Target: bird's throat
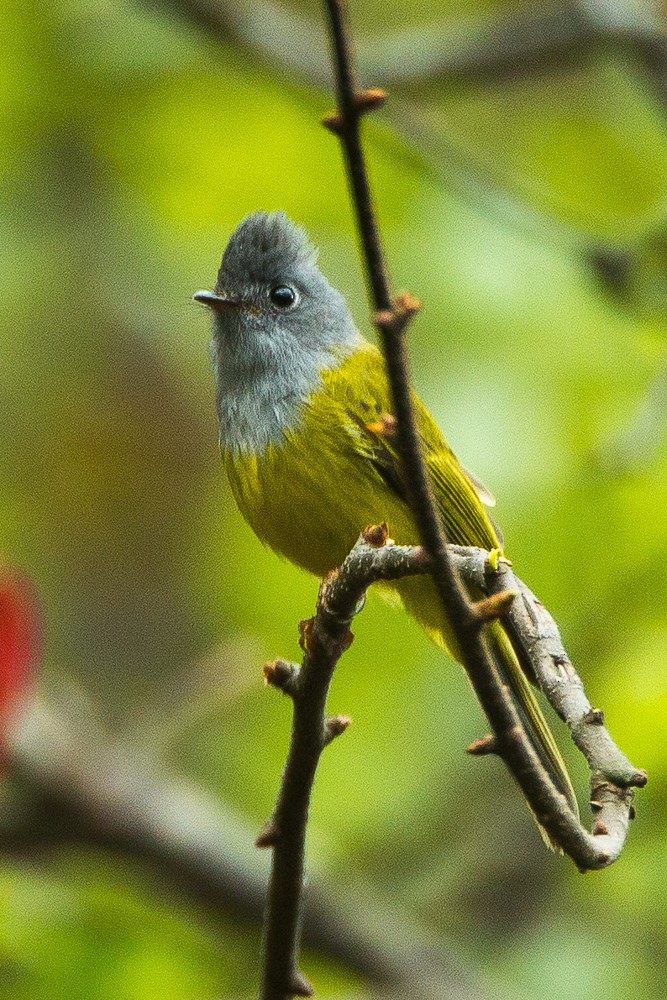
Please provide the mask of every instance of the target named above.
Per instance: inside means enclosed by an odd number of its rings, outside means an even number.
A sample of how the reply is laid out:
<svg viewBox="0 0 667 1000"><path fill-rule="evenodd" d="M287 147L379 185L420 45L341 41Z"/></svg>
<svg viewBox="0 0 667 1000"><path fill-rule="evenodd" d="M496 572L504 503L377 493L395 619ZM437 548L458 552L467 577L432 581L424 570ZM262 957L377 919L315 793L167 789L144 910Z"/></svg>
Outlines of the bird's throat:
<svg viewBox="0 0 667 1000"><path fill-rule="evenodd" d="M220 442L223 452L261 456L270 444L279 443L288 431L298 430L305 402L322 385L322 375L328 369L337 368L350 353L350 348L320 348L308 351L300 344L290 345L289 341L269 342L259 347L256 341L251 352L245 351L241 337L230 344L230 338L221 339L215 332L211 344L211 357L216 383L216 396Z"/></svg>

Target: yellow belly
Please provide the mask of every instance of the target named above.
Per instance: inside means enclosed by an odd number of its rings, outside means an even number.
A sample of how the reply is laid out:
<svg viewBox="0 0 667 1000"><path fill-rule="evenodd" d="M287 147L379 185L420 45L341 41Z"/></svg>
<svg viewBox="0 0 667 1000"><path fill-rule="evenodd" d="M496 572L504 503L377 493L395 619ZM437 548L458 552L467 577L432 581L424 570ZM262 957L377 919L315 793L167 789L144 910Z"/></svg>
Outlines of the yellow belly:
<svg viewBox="0 0 667 1000"><path fill-rule="evenodd" d="M320 440L315 443L307 433L296 433L280 446L270 446L261 458L250 456L226 456L225 464L232 491L241 513L261 540L296 564L320 576L340 564L365 526L386 521L395 540L408 544L417 542L416 528L408 509L363 462L345 453L332 453L330 441Z"/></svg>

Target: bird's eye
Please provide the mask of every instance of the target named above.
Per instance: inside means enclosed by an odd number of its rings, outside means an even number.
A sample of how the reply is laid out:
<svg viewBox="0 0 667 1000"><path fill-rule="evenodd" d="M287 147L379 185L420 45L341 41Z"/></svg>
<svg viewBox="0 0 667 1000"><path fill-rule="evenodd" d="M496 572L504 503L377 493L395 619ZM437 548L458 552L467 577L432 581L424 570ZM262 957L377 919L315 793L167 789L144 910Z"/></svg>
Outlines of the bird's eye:
<svg viewBox="0 0 667 1000"><path fill-rule="evenodd" d="M269 294L270 299L273 304L280 308L288 308L295 304L297 297L297 293L292 287L285 285L280 285L272 288Z"/></svg>

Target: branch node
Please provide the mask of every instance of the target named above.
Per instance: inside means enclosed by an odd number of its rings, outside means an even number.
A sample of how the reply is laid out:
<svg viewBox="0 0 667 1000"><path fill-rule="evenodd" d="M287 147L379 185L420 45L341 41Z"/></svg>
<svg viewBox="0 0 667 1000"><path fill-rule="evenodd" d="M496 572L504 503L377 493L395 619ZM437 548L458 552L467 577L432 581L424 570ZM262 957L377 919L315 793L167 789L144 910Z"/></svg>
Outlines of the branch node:
<svg viewBox="0 0 667 1000"><path fill-rule="evenodd" d="M304 652L311 653L315 650L315 643L313 635L315 618L313 617L302 620L298 623L299 645Z"/></svg>
<svg viewBox="0 0 667 1000"><path fill-rule="evenodd" d="M403 291L393 298L393 307L395 312L398 316L410 318L421 310L421 301L407 291Z"/></svg>
<svg viewBox="0 0 667 1000"><path fill-rule="evenodd" d="M347 128L353 128L359 118L364 114L378 109L384 105L387 96L385 91L378 88L369 88L354 92L352 97L351 108L351 115L347 120L342 113L336 112L326 115L322 120L322 125L336 136L340 138Z"/></svg>
<svg viewBox="0 0 667 1000"><path fill-rule="evenodd" d="M643 770L637 770L631 777L629 783L630 787L636 787L641 788L645 787L648 781L648 776L646 771L642 769Z"/></svg>
<svg viewBox="0 0 667 1000"><path fill-rule="evenodd" d="M279 659L265 663L263 667L263 672L266 684L274 687L282 691L287 695L293 696L296 688L296 684L298 680L300 669L298 665L279 658Z"/></svg>
<svg viewBox="0 0 667 1000"><path fill-rule="evenodd" d="M379 88L367 88L369 89L360 90L355 93L353 101L353 105L355 112L359 115L370 112L380 108L385 104L387 97L386 92Z"/></svg>
<svg viewBox="0 0 667 1000"><path fill-rule="evenodd" d="M327 718L325 725L325 729L324 746L329 745L335 738L339 736L351 725L352 721L351 717L346 715L336 715Z"/></svg>
<svg viewBox="0 0 667 1000"><path fill-rule="evenodd" d="M367 423L366 428L373 434L381 436L391 439L397 435L398 423L396 419L393 415L384 413L380 416L378 420Z"/></svg>
<svg viewBox="0 0 667 1000"><path fill-rule="evenodd" d="M413 317L421 309L421 302L407 292L402 292L391 300L391 308L378 311L373 316L374 323L385 333L400 334L405 328Z"/></svg>
<svg viewBox="0 0 667 1000"><path fill-rule="evenodd" d="M585 714L583 718L583 722L589 725L603 726L605 722L604 710L597 708L593 708Z"/></svg>
<svg viewBox="0 0 667 1000"><path fill-rule="evenodd" d="M314 988L307 978L301 970L295 970L293 973L289 983L288 992L293 995L303 997L309 997L313 996L315 992Z"/></svg>
<svg viewBox="0 0 667 1000"><path fill-rule="evenodd" d="M260 849L271 848L275 846L279 839L279 833L275 818L272 816L266 820L255 839L255 846Z"/></svg>
<svg viewBox="0 0 667 1000"><path fill-rule="evenodd" d="M344 122L342 116L337 113L333 113L326 116L322 119L321 124L329 131L338 137L342 134L344 127Z"/></svg>
<svg viewBox="0 0 667 1000"><path fill-rule="evenodd" d="M489 733L483 737L476 739L466 748L465 752L470 755L475 756L484 756L494 754L499 754L497 742L494 736Z"/></svg>
<svg viewBox="0 0 667 1000"><path fill-rule="evenodd" d="M367 526L363 531L362 535L364 542L374 548L382 548L388 540L388 526L386 521L380 524Z"/></svg>
<svg viewBox="0 0 667 1000"><path fill-rule="evenodd" d="M519 593L518 590L505 590L491 595L476 602L473 606L473 612L475 620L481 625L497 619L507 613L511 605Z"/></svg>

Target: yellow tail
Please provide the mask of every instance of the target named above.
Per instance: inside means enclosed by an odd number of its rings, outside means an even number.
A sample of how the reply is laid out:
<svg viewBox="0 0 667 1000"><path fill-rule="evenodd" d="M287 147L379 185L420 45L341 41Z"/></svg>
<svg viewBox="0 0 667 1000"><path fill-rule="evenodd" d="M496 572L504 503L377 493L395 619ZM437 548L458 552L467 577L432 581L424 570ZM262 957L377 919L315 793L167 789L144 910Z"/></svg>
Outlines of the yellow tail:
<svg viewBox="0 0 667 1000"><path fill-rule="evenodd" d="M533 745L542 763L558 789L566 798L574 814L579 817L578 805L574 789L564 762L547 722L536 700L531 684L521 666L516 653L507 634L498 622L489 628L493 631L490 637L492 646L498 654L498 658L505 671L505 678L514 695ZM557 850L559 846L542 826L533 814L544 842L551 848Z"/></svg>
<svg viewBox="0 0 667 1000"><path fill-rule="evenodd" d="M526 676L509 638L499 622L488 626L488 635L507 683L511 689L531 742L543 765L557 788L566 798L575 815L579 815L576 797L567 769L544 716L536 700L531 683ZM407 612L414 617L436 643L456 659L460 659L456 652L456 645L447 622L443 620L443 615L439 601L431 580L427 577L403 579L390 587L399 596ZM555 843L533 814L543 839L550 848L559 850L559 845Z"/></svg>

